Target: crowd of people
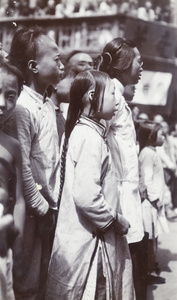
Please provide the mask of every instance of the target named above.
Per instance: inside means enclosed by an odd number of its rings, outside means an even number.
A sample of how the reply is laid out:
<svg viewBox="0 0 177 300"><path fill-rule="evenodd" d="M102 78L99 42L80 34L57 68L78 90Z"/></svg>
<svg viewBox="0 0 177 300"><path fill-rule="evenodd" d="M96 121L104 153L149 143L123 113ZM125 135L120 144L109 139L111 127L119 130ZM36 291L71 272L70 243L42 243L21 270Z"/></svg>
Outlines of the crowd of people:
<svg viewBox="0 0 177 300"><path fill-rule="evenodd" d="M14 17L23 16L40 16L51 15L62 18L66 17L79 16L106 15L119 13L139 18L144 20L151 21L155 21L169 23L173 23L173 8L171 5L170 1L168 1L164 4L159 1L149 1L129 0L125 1L119 0L97 0L95 1L87 0L37 0L32 1L24 0L26 1L3 0L6 2L2 4L0 12L1 17L6 16L16 16Z"/></svg>
<svg viewBox="0 0 177 300"><path fill-rule="evenodd" d="M54 300L58 299L107 300L147 300L147 284L161 284L166 282L160 275L157 255L158 235L163 232L168 232L167 218L177 218L177 193L176 189L177 171L177 148L176 127L170 136L168 124L161 116L156 115L151 121L148 116L129 104L126 94L127 86L132 92L132 99L134 94L134 88L141 78L143 64L140 52L133 42L119 37L108 42L95 60L87 53L80 51L73 51L69 56L64 67L57 44L38 27L28 29L22 28L14 34L9 53L0 51L0 215L0 298L6 300Z"/></svg>

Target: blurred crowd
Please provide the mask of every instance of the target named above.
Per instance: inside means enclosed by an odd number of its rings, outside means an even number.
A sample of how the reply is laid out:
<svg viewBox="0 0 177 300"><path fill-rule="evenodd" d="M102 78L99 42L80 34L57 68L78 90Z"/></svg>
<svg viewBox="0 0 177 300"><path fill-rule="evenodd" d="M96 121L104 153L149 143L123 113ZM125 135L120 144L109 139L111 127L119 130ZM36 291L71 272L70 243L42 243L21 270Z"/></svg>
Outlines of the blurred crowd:
<svg viewBox="0 0 177 300"><path fill-rule="evenodd" d="M98 0L94 1L88 0L23 0L0 0L0 16L2 17L35 16L35 17L42 16L51 15L62 18L66 17L79 16L106 15L119 13L150 21L155 21L169 23L173 23L173 8L170 3L170 1L163 2L156 0L147 1L133 0L124 1L122 0Z"/></svg>
<svg viewBox="0 0 177 300"><path fill-rule="evenodd" d="M154 115L150 116L146 113L142 111L134 104L132 107L132 113L135 125L138 131L139 123L146 121L153 121L160 125L162 129L164 137L165 137L163 145L161 147L157 147L157 151L161 159L163 167L166 186L167 187L166 191L165 204L165 210L167 218L172 219L170 218L176 217L177 213L177 156L177 122L171 126L168 120L163 116L159 114ZM139 153L139 143L137 140L137 148Z"/></svg>

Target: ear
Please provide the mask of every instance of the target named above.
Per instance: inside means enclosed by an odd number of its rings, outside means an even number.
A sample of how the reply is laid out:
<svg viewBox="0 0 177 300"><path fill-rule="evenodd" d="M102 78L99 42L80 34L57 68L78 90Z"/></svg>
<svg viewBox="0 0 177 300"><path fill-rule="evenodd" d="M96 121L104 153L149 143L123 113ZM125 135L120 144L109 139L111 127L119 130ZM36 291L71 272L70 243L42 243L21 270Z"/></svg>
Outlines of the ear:
<svg viewBox="0 0 177 300"><path fill-rule="evenodd" d="M30 70L31 71L34 73L38 73L38 71L37 64L35 60L30 60L28 63L28 67Z"/></svg>
<svg viewBox="0 0 177 300"><path fill-rule="evenodd" d="M94 92L96 91L93 90L91 90L88 92L89 96L89 100L92 101L94 97Z"/></svg>

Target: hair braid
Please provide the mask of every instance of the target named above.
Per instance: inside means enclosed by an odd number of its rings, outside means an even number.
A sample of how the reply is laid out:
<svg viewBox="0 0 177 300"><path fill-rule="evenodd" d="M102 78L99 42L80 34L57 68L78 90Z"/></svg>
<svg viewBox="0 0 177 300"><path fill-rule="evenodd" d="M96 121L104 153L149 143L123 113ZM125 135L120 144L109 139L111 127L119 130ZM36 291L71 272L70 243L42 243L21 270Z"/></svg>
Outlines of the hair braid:
<svg viewBox="0 0 177 300"><path fill-rule="evenodd" d="M62 194L65 178L66 162L66 157L68 145L68 139L65 137L63 146L61 155L60 166L60 186L58 200L58 210L59 208Z"/></svg>

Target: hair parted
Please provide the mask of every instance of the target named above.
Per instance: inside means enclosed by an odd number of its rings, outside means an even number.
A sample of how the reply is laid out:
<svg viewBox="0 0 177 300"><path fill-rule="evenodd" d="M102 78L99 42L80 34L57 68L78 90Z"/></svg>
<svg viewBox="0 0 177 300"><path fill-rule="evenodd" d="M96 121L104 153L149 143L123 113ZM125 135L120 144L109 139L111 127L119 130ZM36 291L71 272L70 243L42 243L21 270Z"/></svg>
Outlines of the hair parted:
<svg viewBox="0 0 177 300"><path fill-rule="evenodd" d="M128 69L131 65L133 61L134 57L134 49L136 46L132 41L121 38L115 38L107 44L104 48L102 52L102 54L97 57L96 66L98 70L108 73L111 78L113 78L115 70L118 72L122 73Z"/></svg>
<svg viewBox="0 0 177 300"><path fill-rule="evenodd" d="M66 138L69 138L71 132L76 122L82 113L84 108L83 96L87 93L92 86L94 89L94 94L93 99L91 102L89 117L91 118L94 113L101 110L103 102L104 94L105 89L107 80L110 80L109 76L105 73L95 70L86 70L88 71L81 72L76 76L71 86L70 93L70 101L66 123L65 132Z"/></svg>

